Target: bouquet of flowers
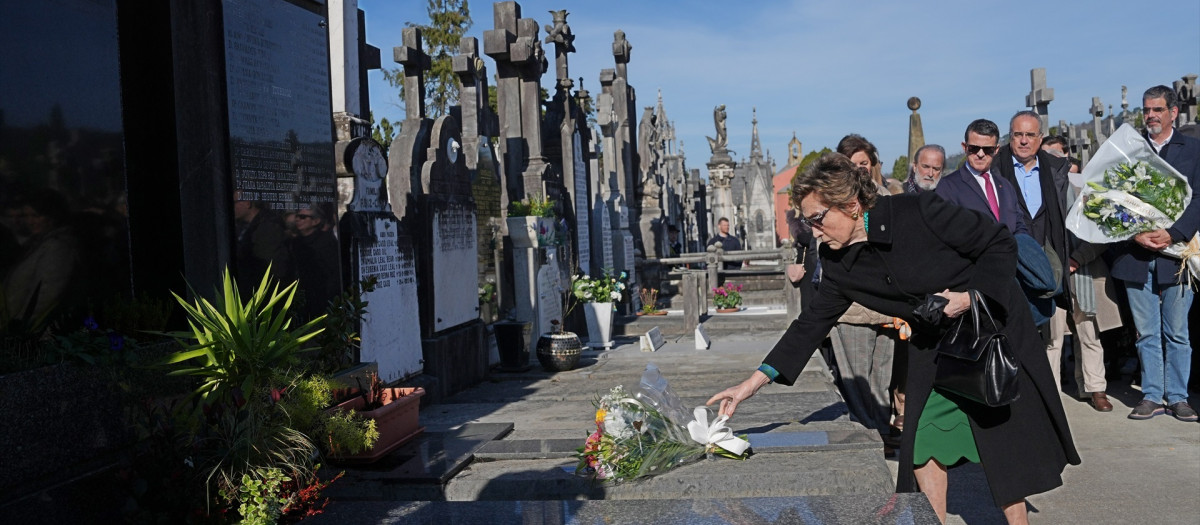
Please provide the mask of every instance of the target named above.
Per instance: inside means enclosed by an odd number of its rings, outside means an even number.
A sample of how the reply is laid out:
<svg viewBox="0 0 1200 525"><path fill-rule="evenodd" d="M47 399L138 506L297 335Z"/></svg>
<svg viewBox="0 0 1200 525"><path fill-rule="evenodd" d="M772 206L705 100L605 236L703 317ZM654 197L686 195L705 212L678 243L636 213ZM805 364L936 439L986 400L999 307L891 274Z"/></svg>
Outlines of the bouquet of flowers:
<svg viewBox="0 0 1200 525"><path fill-rule="evenodd" d="M747 458L749 444L745 439L734 436L724 424L728 418L724 415L709 424L707 407L697 407L693 412L694 420L687 417L679 401L655 366L650 364L644 374L640 386L632 393L618 386L596 400L595 431L588 436L583 447L579 448L576 473L611 482L626 481L661 473L709 454L715 454L736 459Z"/></svg>
<svg viewBox="0 0 1200 525"><path fill-rule="evenodd" d="M1125 124L1102 145L1082 172L1084 187L1068 213L1066 225L1080 240L1095 243L1108 243L1126 240L1137 234L1169 227L1178 219L1192 199L1192 189L1185 178L1150 148L1145 139L1129 124ZM1164 254L1186 260L1184 268L1190 268L1193 277L1200 277L1200 255L1194 247L1190 249L1188 243L1178 243L1163 250Z"/></svg>
<svg viewBox="0 0 1200 525"><path fill-rule="evenodd" d="M731 283L727 283L722 286L713 288L714 300L715 305L721 309L726 309L737 308L742 304L742 299L740 292L744 286Z"/></svg>
<svg viewBox="0 0 1200 525"><path fill-rule="evenodd" d="M1160 228L1168 225L1183 212L1188 186L1185 181L1165 174L1143 161L1115 165L1105 171L1103 183L1087 182L1087 186L1092 192L1082 203L1082 214L1096 224L1107 237L1114 239L1130 237L1135 234Z"/></svg>
<svg viewBox="0 0 1200 525"><path fill-rule="evenodd" d="M587 275L576 275L572 280L572 294L581 302L589 303L594 302L617 302L621 300L622 293L626 288L625 281L628 275L623 271L618 275L613 275L612 268L605 268L603 277L593 278Z"/></svg>

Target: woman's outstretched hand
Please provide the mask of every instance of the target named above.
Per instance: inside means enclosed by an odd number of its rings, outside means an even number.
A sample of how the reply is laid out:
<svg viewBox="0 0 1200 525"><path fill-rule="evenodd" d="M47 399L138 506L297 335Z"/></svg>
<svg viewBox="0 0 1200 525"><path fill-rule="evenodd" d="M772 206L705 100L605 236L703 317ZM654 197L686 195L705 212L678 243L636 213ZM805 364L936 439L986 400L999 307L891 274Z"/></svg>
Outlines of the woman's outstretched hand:
<svg viewBox="0 0 1200 525"><path fill-rule="evenodd" d="M718 415L732 416L738 405L743 401L751 397L764 385L770 382L768 376L762 372L756 370L748 379L737 385L729 388L715 395L706 402L706 405L711 405L719 401L720 405Z"/></svg>
<svg viewBox="0 0 1200 525"><path fill-rule="evenodd" d="M967 292L953 292L947 289L935 295L937 295L945 298L949 301L943 310L948 318L956 318L966 311L970 308L970 298Z"/></svg>

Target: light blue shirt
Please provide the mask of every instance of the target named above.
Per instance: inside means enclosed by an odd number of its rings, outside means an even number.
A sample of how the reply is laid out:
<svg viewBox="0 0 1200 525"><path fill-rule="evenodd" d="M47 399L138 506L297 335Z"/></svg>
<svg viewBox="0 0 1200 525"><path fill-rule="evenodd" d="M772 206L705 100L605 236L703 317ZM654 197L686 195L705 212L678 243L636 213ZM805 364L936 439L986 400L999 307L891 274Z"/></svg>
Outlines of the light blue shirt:
<svg viewBox="0 0 1200 525"><path fill-rule="evenodd" d="M1042 206L1042 193L1040 185L1040 169L1039 162L1035 156L1035 166L1031 169L1027 171L1022 163L1014 157L1013 157L1015 178L1026 204L1031 217L1036 216L1038 211Z"/></svg>

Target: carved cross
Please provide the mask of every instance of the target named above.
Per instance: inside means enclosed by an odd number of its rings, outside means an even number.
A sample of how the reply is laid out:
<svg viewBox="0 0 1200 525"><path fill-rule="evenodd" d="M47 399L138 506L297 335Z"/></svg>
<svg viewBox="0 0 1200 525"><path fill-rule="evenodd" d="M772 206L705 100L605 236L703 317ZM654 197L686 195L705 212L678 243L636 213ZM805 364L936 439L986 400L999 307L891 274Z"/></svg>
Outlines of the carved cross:
<svg viewBox="0 0 1200 525"><path fill-rule="evenodd" d="M421 33L419 28L404 28L402 31L403 45L394 47L394 62L404 65L404 90L406 110L406 119L411 120L424 119L425 112L424 72L431 67L430 57L423 50Z"/></svg>
<svg viewBox="0 0 1200 525"><path fill-rule="evenodd" d="M575 37L566 19L569 14L566 10L550 11L553 18L553 25L545 25L547 36L542 43L555 45L556 70L557 85L559 89L570 90L572 82L569 76L568 65L568 53L576 52L573 44Z"/></svg>
<svg viewBox="0 0 1200 525"><path fill-rule="evenodd" d="M626 40L625 34L621 29L614 32L614 41L612 47L616 65L616 73L618 77L627 80L627 65L630 59L632 47L630 43Z"/></svg>
<svg viewBox="0 0 1200 525"><path fill-rule="evenodd" d="M1036 68L1031 70L1031 91L1026 98L1026 105L1035 111L1039 116L1043 133L1046 131L1048 124L1048 105L1054 98L1054 89L1046 87L1046 81L1045 68Z"/></svg>

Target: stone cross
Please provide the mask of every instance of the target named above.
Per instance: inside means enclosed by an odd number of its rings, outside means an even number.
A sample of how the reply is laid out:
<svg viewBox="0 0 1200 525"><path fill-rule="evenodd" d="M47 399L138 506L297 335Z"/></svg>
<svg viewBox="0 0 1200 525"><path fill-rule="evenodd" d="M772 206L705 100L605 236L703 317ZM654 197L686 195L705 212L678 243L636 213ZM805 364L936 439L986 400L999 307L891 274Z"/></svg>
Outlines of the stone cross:
<svg viewBox="0 0 1200 525"><path fill-rule="evenodd" d="M459 54L452 58L452 68L460 84L459 103L461 107L461 124L466 165L469 170L476 170L479 155L480 135L489 136L487 126L489 107L487 101L487 76L486 65L479 55L477 38L465 37L460 40Z"/></svg>
<svg viewBox="0 0 1200 525"><path fill-rule="evenodd" d="M405 98L406 114L406 119L411 120L425 118L425 110L424 72L431 67L430 57L423 50L421 32L419 28L403 28L402 33L403 45L394 47L394 61L404 66L404 77L403 86Z"/></svg>
<svg viewBox="0 0 1200 525"><path fill-rule="evenodd" d="M1094 135L1095 144L1099 145L1101 143L1107 138L1103 133L1101 120L1104 114L1104 107L1101 101L1100 97L1092 97L1092 104L1089 111L1093 118L1092 130Z"/></svg>
<svg viewBox="0 0 1200 525"><path fill-rule="evenodd" d="M559 90L570 90L573 82L569 76L568 63L568 54L575 52L574 42L575 36L567 22L568 11L564 10L550 11L553 19L553 25L545 25L547 35L544 41L545 44L555 44L555 54L557 86Z"/></svg>
<svg viewBox="0 0 1200 525"><path fill-rule="evenodd" d="M1045 68L1035 68L1031 70L1031 91L1026 98L1026 105L1035 111L1039 116L1043 133L1048 127L1048 105L1054 98L1054 89L1046 87L1046 79Z"/></svg>
<svg viewBox="0 0 1200 525"><path fill-rule="evenodd" d="M1195 74L1185 75L1181 80L1174 81L1173 86L1177 94L1179 102L1179 113L1175 122L1176 127L1197 123L1197 100L1200 93L1197 89L1197 80L1198 76Z"/></svg>
<svg viewBox="0 0 1200 525"><path fill-rule="evenodd" d="M627 65L630 59L632 46L626 39L625 33L621 30L617 30L614 34L614 41L612 45L613 53L616 64L616 73L618 77L623 79L628 80L627 71Z"/></svg>

